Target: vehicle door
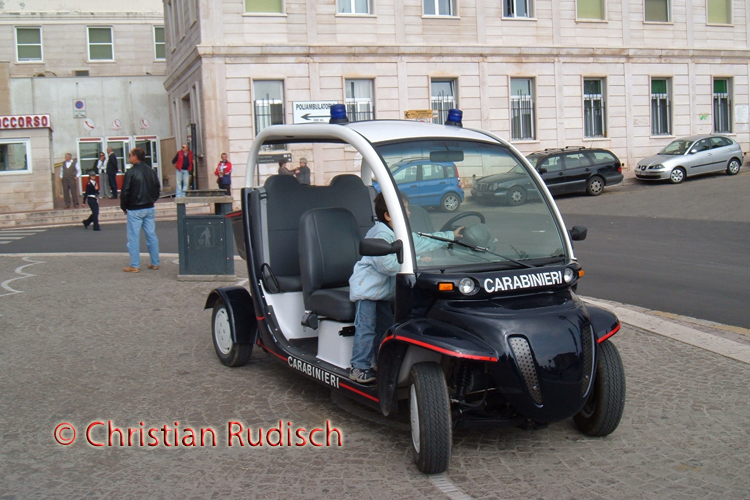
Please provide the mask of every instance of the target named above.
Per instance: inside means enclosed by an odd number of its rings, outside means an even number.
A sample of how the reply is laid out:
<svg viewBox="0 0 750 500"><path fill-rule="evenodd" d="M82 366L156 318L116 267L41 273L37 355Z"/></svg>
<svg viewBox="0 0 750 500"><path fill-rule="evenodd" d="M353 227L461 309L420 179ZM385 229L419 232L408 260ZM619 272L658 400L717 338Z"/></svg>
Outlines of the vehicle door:
<svg viewBox="0 0 750 500"><path fill-rule="evenodd" d="M572 193L585 191L587 182L592 172L592 168L591 163L583 152L577 152L575 153L567 153L563 155L563 165L565 173L565 192Z"/></svg>
<svg viewBox="0 0 750 500"><path fill-rule="evenodd" d="M412 165L406 166L396 171L393 175L395 181L400 191L407 195L411 203L418 205L422 205L421 200L421 190L418 183L419 169L419 165Z"/></svg>
<svg viewBox="0 0 750 500"><path fill-rule="evenodd" d="M712 137L710 140L713 163L711 167L711 171L723 171L726 167L733 154L732 141L724 137Z"/></svg>
<svg viewBox="0 0 750 500"><path fill-rule="evenodd" d="M710 139L702 139L693 144L689 150L686 157L685 166L687 170L687 176L694 175L711 171L713 160L713 156L711 152Z"/></svg>
<svg viewBox="0 0 750 500"><path fill-rule="evenodd" d="M552 155L541 161L537 166L537 169L552 195L565 193L565 173L562 164L562 160L560 155Z"/></svg>
<svg viewBox="0 0 750 500"><path fill-rule="evenodd" d="M425 163L421 165L421 182L419 182L420 200L419 205L426 206L432 206L439 205L442 197L448 190L448 180L445 174L445 165L430 163Z"/></svg>

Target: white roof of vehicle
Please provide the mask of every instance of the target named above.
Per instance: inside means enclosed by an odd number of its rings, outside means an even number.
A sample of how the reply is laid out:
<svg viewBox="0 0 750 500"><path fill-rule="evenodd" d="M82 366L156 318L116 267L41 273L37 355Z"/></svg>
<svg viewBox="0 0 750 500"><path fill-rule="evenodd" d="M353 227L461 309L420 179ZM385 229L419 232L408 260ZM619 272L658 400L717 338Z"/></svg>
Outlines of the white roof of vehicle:
<svg viewBox="0 0 750 500"><path fill-rule="evenodd" d="M465 129L454 126L403 120L374 120L370 121L353 122L343 125L358 132L371 142L375 143L406 139L427 137L442 138L467 139L489 142L497 142L491 136L471 129Z"/></svg>

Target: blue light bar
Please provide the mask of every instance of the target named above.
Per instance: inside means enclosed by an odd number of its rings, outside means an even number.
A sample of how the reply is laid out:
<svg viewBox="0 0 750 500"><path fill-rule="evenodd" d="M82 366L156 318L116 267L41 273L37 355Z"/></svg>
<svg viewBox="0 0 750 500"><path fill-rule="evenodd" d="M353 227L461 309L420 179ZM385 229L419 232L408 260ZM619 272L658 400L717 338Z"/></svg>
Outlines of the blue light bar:
<svg viewBox="0 0 750 500"><path fill-rule="evenodd" d="M348 123L349 121L347 116L346 107L344 104L335 104L330 107L330 118L329 123L333 124L337 124Z"/></svg>
<svg viewBox="0 0 750 500"><path fill-rule="evenodd" d="M463 127L462 120L463 111L456 109L450 109L446 120L445 125L457 126L458 127Z"/></svg>

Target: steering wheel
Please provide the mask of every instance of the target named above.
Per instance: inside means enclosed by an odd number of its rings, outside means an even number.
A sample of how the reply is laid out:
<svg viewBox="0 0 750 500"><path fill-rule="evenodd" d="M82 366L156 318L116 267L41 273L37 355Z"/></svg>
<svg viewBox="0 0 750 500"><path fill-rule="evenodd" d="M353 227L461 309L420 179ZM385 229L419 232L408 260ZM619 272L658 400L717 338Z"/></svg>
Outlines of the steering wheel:
<svg viewBox="0 0 750 500"><path fill-rule="evenodd" d="M468 211L459 214L455 216L449 220L441 227L440 231L455 230L459 225L455 224L455 222L462 219L467 217L476 216L480 221L483 225L485 222L485 218L483 214L479 212L475 211Z"/></svg>

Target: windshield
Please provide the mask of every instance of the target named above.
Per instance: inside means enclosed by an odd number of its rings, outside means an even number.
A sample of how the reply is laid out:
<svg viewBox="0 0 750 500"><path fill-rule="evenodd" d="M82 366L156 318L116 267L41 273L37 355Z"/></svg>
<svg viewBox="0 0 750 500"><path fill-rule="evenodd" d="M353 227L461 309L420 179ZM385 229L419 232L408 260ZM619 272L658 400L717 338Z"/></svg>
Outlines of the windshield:
<svg viewBox="0 0 750 500"><path fill-rule="evenodd" d="M459 140L412 140L375 146L395 178L405 170L409 169L408 180L395 179L398 189L407 196L410 223L417 256L417 268L423 270L457 268L488 270L540 266L567 258L561 232L548 201L526 165L509 149L501 145ZM454 239L454 229L464 227L460 244L443 241Z"/></svg>
<svg viewBox="0 0 750 500"><path fill-rule="evenodd" d="M682 155L686 153L693 141L675 140L669 144L658 153L662 155Z"/></svg>
<svg viewBox="0 0 750 500"><path fill-rule="evenodd" d="M535 155L531 155L526 157L533 167L536 168L538 162L541 157L542 156Z"/></svg>

